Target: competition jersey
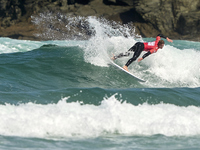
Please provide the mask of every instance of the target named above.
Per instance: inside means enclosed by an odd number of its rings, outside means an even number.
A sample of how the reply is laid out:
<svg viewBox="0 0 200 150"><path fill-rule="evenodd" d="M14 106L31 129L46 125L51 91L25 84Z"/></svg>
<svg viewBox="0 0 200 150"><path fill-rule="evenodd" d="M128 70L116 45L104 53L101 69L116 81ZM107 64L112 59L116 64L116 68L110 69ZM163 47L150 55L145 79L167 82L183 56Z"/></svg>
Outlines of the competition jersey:
<svg viewBox="0 0 200 150"><path fill-rule="evenodd" d="M159 48L158 47L158 42L159 42L161 38L162 37L158 36L156 37L156 41L152 42L145 42L144 45L144 51L149 51L152 53L150 54L155 53L156 53Z"/></svg>

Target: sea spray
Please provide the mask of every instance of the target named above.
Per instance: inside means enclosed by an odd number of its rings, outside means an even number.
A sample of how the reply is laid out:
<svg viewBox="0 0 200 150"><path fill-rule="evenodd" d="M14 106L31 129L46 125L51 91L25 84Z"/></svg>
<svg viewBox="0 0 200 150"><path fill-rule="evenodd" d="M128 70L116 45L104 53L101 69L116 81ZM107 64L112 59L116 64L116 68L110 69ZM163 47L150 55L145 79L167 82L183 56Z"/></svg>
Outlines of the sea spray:
<svg viewBox="0 0 200 150"><path fill-rule="evenodd" d="M89 23L88 25L87 17L73 16L60 13L57 13L47 12L45 13L40 13L39 15L35 16L31 16L32 20L32 21L37 27L39 32L36 34L35 35L44 39L49 40L81 40L79 39L83 40L87 39L94 34L90 28Z"/></svg>
<svg viewBox="0 0 200 150"><path fill-rule="evenodd" d="M105 18L98 18L93 16L85 17L78 16L66 15L59 13L55 13L48 12L44 13L41 13L37 16L32 16L32 22L39 28L41 33L36 35L45 38L55 40L59 39L62 40L72 39L75 40L83 40L88 39L88 41L83 48L85 53L85 61L93 64L99 66L108 66L108 60L112 55L122 51L125 51L136 42L135 39L142 41L141 36L135 33L135 27L130 24L123 24L113 21L106 20Z"/></svg>
<svg viewBox="0 0 200 150"><path fill-rule="evenodd" d="M100 17L90 16L86 17L80 16L74 16L70 14L64 14L59 12L55 13L51 12L47 12L43 13L39 13L41 14L31 16L32 20L32 21L38 28L39 33L36 34L36 36L39 36L45 39L58 40L64 40L69 39L78 40L76 39L82 40L90 38L96 35L99 36L106 36L110 36L110 37L114 36L135 37L140 37L139 35L135 34L135 28L131 23L125 24L121 24L121 23L105 19L106 18ZM96 28L97 26L102 27L100 28ZM102 32L102 28L103 30L105 32Z"/></svg>

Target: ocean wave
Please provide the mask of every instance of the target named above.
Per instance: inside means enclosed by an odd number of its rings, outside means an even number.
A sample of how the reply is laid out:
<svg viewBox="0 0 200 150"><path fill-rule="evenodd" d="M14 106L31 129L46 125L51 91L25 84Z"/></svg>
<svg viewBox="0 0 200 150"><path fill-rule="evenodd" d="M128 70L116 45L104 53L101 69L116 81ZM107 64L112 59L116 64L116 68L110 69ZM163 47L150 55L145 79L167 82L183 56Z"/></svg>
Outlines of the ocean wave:
<svg viewBox="0 0 200 150"><path fill-rule="evenodd" d="M83 137L94 137L103 136L109 134L134 135L139 135L144 136L161 134L167 136L196 136L200 134L199 125L200 111L199 107L194 106L182 107L171 104L166 104L162 103L154 105L150 105L146 103L136 106L126 102L121 102L116 99L114 94L112 97L104 98L99 106L88 104L85 105L81 102L67 102L68 98L64 98L57 103L44 105L31 103L31 102L25 104L15 105L5 104L7 105L0 105L1 110L0 114L1 118L0 131L0 135L11 136L33 137L44 138L56 138Z"/></svg>

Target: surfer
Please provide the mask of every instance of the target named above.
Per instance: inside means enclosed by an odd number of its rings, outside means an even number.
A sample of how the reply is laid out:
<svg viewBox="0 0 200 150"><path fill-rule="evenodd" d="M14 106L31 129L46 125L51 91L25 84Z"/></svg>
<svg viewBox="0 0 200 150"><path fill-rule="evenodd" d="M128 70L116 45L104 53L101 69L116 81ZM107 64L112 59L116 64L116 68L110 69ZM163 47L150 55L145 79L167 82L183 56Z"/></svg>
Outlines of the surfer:
<svg viewBox="0 0 200 150"><path fill-rule="evenodd" d="M138 59L138 63L139 62L148 56L153 53L156 53L158 49L162 49L164 45L165 44L163 40L161 40L161 38L165 38L168 42L172 42L174 41L165 36L161 34L158 34L156 38L156 41L152 42L147 42L141 43L143 42L138 42L129 49L125 54L121 53L119 55L115 56L112 57L112 60L114 60L118 58L120 58L124 56L128 56L130 55L130 51L133 51L134 53L132 58L128 60L128 62L124 65L123 70L124 68L127 72L128 70L128 66L139 57L142 51L146 51L148 53L145 53L142 57Z"/></svg>

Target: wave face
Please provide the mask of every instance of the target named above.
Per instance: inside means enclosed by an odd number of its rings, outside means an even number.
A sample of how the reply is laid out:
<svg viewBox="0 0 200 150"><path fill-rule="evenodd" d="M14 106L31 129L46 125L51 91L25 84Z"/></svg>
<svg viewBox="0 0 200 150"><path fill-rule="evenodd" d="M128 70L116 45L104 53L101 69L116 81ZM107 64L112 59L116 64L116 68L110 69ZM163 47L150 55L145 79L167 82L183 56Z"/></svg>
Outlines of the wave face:
<svg viewBox="0 0 200 150"><path fill-rule="evenodd" d="M62 141L78 141L73 148L78 149L83 143L90 146L94 143L87 143L86 139L90 138L105 146L112 143L111 141L103 142L108 137L112 140L118 140L122 150L124 140L127 142L131 139L139 150L143 145L136 140L145 140L154 143L156 138L160 144L164 141L165 145L173 147L185 143L182 141L192 141L192 145L199 147L200 123L200 108L199 92L200 78L199 60L200 56L200 43L196 42L176 40L172 43L167 43L163 49L152 55L146 58L141 63L135 62L131 64L129 70L137 76L148 81L142 84L111 65L109 60L112 55L127 51L132 45L139 41L152 41L156 39L152 38L143 38L133 34L131 27L115 24L116 28L104 19L100 20L92 17L84 18L88 22L87 26L92 30L93 35L87 40L67 40L35 41L29 41L15 40L7 38L0 38L0 110L0 116L1 120L0 127L0 139L6 143L7 138L12 141L21 140L25 137L32 141L33 143L49 139L59 141L66 146ZM129 58L116 59L116 63L122 66L126 63ZM147 149L151 144L147 143L143 146ZM10 147L9 143L7 146L0 148L5 149ZM171 140L171 144L166 144Z"/></svg>

